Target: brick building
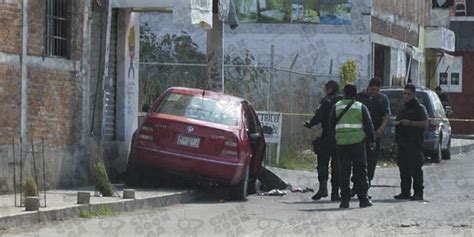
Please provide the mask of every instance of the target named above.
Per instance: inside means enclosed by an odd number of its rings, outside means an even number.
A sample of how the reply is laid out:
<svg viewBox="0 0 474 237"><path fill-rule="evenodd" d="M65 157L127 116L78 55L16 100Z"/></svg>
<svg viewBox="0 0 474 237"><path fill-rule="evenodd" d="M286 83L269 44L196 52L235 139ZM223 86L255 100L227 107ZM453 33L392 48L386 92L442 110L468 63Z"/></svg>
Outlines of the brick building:
<svg viewBox="0 0 474 237"><path fill-rule="evenodd" d="M0 74L0 163L0 193L12 191L14 166L19 183L20 156L23 160L23 176L33 175L35 162L37 166L38 177L42 177L42 150L44 147L47 188L82 185L91 181L90 166L99 159L103 159L114 175L124 169L130 138L137 125L137 93L139 34L138 15L127 8L113 8L109 1L27 0L0 1ZM39 178L38 183L42 188L43 181Z"/></svg>
<svg viewBox="0 0 474 237"><path fill-rule="evenodd" d="M400 80L409 81L420 86L424 86L426 79L426 62L424 53L425 47L425 28L430 25L431 0L407 0L397 1L373 0L371 32L371 37L373 44L373 53L374 75L383 79L384 85L388 86L400 84Z"/></svg>
<svg viewBox="0 0 474 237"><path fill-rule="evenodd" d="M14 174L18 185L21 164L23 164L22 175L38 177L39 188L52 188L85 185L93 180L92 167L95 162L102 159L108 169L110 178L114 179L125 170L132 136L138 125L138 92L140 37L139 11L157 9L172 9L175 4L174 0L34 0L0 0L0 23L3 27L0 31L0 114L0 193L13 191ZM208 48L213 56L208 60L224 62L213 50L219 50L223 38L216 37L222 30L222 23L214 12L213 22L214 26L209 32L209 40L216 46ZM46 182L43 182L43 163L45 168ZM215 70L215 64L209 63L209 70ZM215 75L223 75L219 70ZM45 162L42 162L43 150Z"/></svg>

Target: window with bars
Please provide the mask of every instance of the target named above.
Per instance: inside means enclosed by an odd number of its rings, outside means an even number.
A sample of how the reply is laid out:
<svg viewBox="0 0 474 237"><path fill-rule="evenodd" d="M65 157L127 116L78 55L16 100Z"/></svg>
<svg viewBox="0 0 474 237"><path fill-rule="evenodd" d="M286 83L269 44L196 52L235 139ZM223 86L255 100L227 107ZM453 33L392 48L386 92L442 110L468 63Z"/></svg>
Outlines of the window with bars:
<svg viewBox="0 0 474 237"><path fill-rule="evenodd" d="M70 0L46 0L46 26L45 31L45 52L46 56L69 57L69 51L70 19Z"/></svg>

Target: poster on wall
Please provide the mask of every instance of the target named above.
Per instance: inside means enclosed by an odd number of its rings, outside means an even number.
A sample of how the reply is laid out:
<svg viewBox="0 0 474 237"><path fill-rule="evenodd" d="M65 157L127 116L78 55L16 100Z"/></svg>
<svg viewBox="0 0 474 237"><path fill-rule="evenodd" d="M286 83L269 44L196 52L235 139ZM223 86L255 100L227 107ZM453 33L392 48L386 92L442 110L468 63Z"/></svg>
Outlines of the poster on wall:
<svg viewBox="0 0 474 237"><path fill-rule="evenodd" d="M462 83L463 57L449 57L449 60L441 60L437 69L437 78L438 84L444 91L449 92L462 92Z"/></svg>
<svg viewBox="0 0 474 237"><path fill-rule="evenodd" d="M277 23L294 23L335 24L339 25L344 24L351 24L351 5L349 0L235 0L238 17L241 22Z"/></svg>

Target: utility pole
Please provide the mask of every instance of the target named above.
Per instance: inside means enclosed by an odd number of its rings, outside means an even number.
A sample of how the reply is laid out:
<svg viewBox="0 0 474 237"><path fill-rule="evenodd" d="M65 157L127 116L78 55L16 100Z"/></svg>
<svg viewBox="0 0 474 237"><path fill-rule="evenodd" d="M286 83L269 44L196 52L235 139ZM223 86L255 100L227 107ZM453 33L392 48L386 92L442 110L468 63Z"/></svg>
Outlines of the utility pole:
<svg viewBox="0 0 474 237"><path fill-rule="evenodd" d="M213 12L213 28L207 32L207 60L208 82L208 89L215 91L224 93L225 89L224 72L224 31L223 22L218 19L218 14Z"/></svg>

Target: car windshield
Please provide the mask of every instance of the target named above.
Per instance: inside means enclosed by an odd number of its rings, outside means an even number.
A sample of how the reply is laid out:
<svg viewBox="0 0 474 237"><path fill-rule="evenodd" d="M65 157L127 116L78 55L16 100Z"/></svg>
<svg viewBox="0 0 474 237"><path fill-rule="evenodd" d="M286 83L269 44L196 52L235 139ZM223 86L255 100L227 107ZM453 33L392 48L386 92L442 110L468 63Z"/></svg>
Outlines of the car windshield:
<svg viewBox="0 0 474 237"><path fill-rule="evenodd" d="M211 99L199 95L195 96L176 93L171 92L167 94L156 110L155 112L178 116L214 123L231 126L237 126L240 115L240 103L233 101Z"/></svg>
<svg viewBox="0 0 474 237"><path fill-rule="evenodd" d="M380 91L383 93L387 96L390 102L390 106L392 114L392 116L396 116L402 107L404 103L403 98L403 91L399 90L392 90L388 91ZM431 115L433 114L432 109L429 103L429 99L427 94L422 92L417 92L416 95L420 103L424 105L427 110L428 114Z"/></svg>

